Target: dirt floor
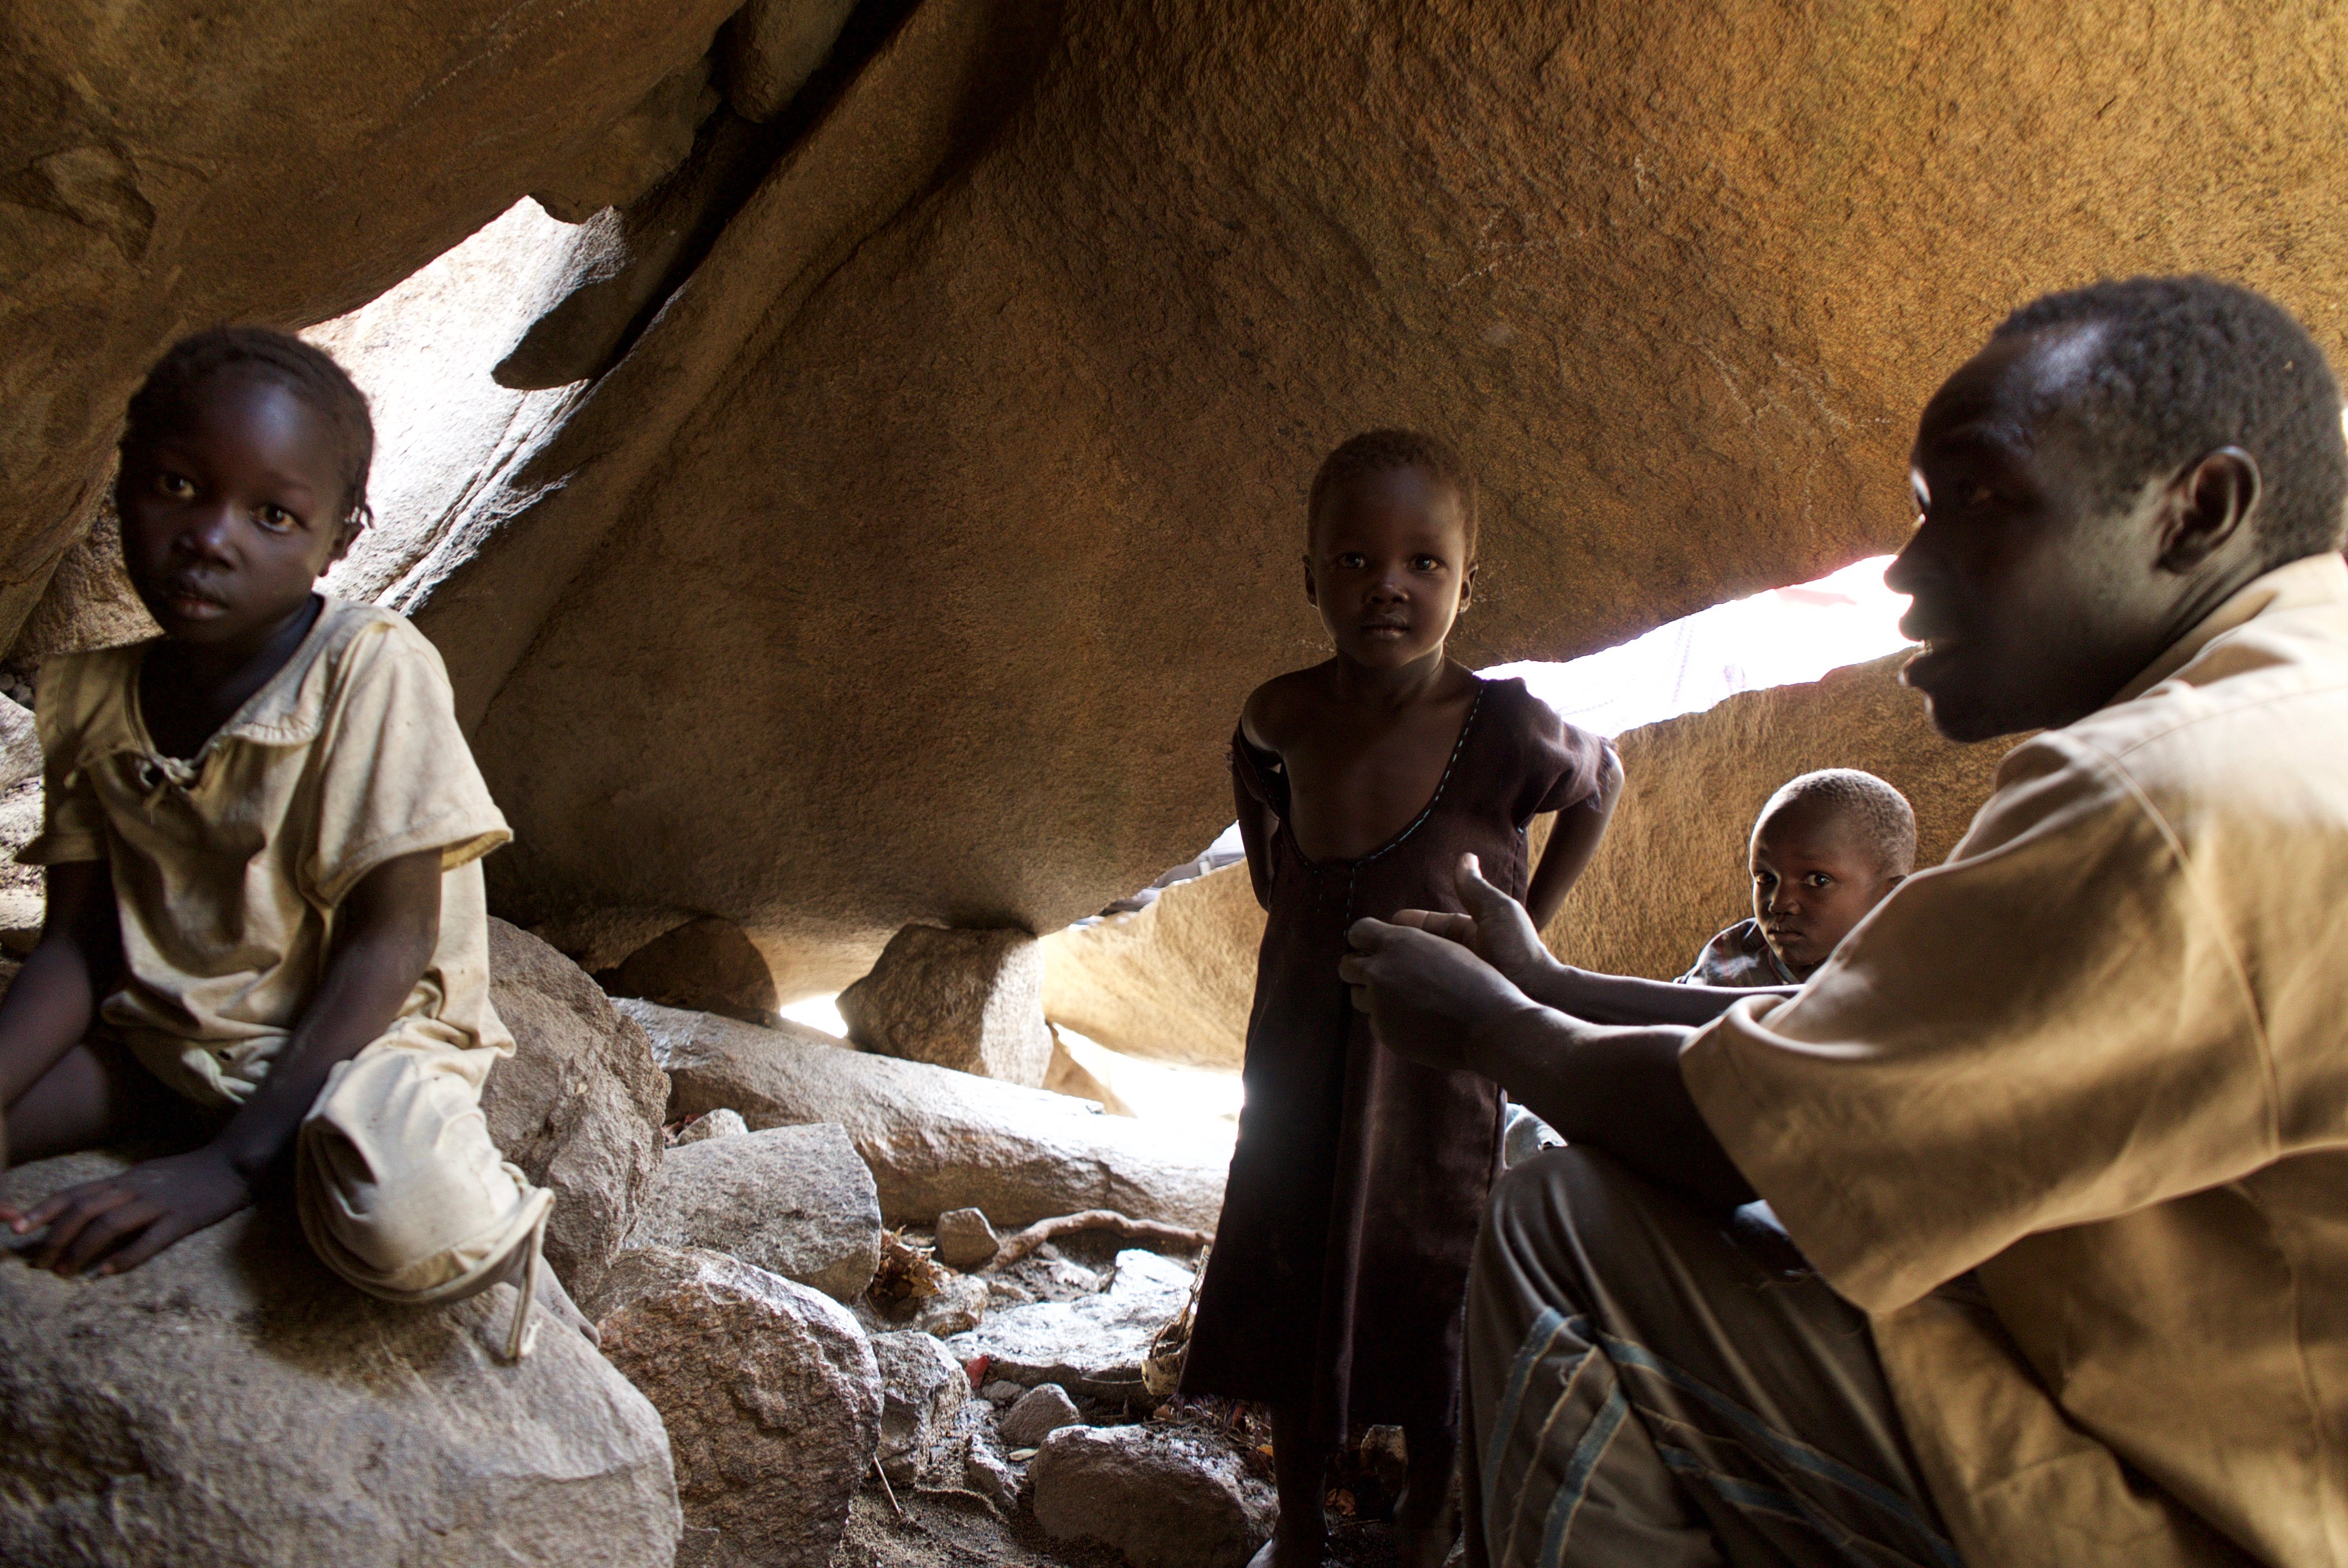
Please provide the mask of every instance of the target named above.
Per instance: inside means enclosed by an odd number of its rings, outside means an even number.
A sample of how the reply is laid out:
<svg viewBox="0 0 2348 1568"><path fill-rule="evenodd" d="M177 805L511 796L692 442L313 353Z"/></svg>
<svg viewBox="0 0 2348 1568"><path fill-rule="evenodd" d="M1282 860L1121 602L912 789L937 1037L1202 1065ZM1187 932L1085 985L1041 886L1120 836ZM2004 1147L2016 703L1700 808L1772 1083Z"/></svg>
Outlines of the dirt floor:
<svg viewBox="0 0 2348 1568"><path fill-rule="evenodd" d="M977 1568L983 1564L1006 1564L1017 1568L1125 1568L1125 1560L1117 1552L1076 1542L1056 1542L1047 1537L1025 1506L1011 1521L999 1520L983 1501L967 1494L899 1491L896 1501L901 1518L876 1481L856 1498L845 1534L830 1568ZM1391 1527L1382 1523L1334 1521L1328 1563L1337 1568L1396 1568Z"/></svg>

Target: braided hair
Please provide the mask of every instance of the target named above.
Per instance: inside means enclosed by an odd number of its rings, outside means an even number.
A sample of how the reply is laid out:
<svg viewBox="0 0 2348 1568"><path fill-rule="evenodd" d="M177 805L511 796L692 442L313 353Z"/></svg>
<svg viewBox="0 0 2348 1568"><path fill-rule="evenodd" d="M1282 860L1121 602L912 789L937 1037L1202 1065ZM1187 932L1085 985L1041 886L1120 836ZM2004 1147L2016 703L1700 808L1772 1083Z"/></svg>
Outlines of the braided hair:
<svg viewBox="0 0 2348 1568"><path fill-rule="evenodd" d="M161 356L130 400L118 447L127 474L133 454L149 447L185 413L197 389L216 374L231 369L273 381L308 404L325 422L336 446L345 499L340 521L363 527L372 516L366 497L375 433L366 398L344 369L329 354L297 337L258 325L231 325L212 328L180 339Z"/></svg>

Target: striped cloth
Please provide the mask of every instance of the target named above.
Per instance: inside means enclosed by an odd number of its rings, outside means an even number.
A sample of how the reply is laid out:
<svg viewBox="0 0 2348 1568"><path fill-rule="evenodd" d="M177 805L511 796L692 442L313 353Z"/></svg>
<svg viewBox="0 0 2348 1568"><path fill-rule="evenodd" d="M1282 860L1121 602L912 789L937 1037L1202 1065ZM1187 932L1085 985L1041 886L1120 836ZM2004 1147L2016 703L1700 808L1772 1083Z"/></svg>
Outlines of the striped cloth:
<svg viewBox="0 0 2348 1568"><path fill-rule="evenodd" d="M1714 1220L1596 1153L1570 1147L1547 1153L1514 1170L1497 1190L1477 1251L1468 1299L1463 1469L1468 1568L1696 1568L1700 1565L1863 1565L1867 1568L1962 1568L1921 1480L1879 1370L1864 1316L1832 1293L1759 1205Z"/></svg>

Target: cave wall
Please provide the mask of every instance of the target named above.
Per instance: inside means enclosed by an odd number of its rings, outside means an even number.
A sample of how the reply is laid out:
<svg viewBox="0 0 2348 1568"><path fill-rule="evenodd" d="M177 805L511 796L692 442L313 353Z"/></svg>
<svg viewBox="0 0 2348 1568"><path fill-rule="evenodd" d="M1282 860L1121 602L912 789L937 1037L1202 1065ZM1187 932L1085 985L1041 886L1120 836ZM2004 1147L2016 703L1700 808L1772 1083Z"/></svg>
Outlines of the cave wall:
<svg viewBox="0 0 2348 1568"><path fill-rule="evenodd" d="M823 88L750 113L721 5L205 10L185 1L102 16L42 1L0 21L0 320L16 350L0 373L0 623L15 624L88 513L122 395L180 327L230 314L305 323L357 307L532 192L582 227L513 303L489 380L544 402L392 423L413 515L388 519L371 586L413 614L446 653L485 769L520 836L490 867L501 910L619 947L703 915L739 924L768 956L785 996L837 987L909 920L1057 928L1196 850L1227 816L1221 743L1250 685L1322 652L1295 572L1304 486L1329 445L1372 423L1429 424L1461 442L1485 477L1481 594L1458 645L1469 661L1571 657L1735 594L1803 579L1896 544L1908 524L1902 456L1921 399L2014 302L2101 273L2211 267L2276 292L2339 351L2348 236L2335 221L2347 16L2313 5L1891 5L1726 0L1681 6L1402 0L923 0L859 7ZM397 343L387 306L365 342Z"/></svg>

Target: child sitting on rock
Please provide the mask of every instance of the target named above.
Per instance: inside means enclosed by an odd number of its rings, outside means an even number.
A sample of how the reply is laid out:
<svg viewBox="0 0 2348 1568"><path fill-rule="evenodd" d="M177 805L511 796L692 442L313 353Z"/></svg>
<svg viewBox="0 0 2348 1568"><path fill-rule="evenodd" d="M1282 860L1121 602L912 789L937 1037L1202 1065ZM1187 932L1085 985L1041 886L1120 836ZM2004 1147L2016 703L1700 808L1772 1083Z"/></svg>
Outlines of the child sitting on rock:
<svg viewBox="0 0 2348 1568"><path fill-rule="evenodd" d="M482 856L510 837L458 730L444 666L432 645L396 613L318 595L313 583L360 534L374 436L364 397L332 358L298 340L262 329L230 327L184 339L160 361L129 406L116 489L127 574L163 634L144 643L52 659L40 673L36 716L46 761L45 830L18 857L48 867L44 934L0 1008L0 1090L8 1155L24 1162L130 1139L173 1141L181 1150L0 1214L20 1251L61 1275L120 1273L251 1204L256 1185L288 1155L304 1232L326 1266L365 1292L396 1302L453 1301L517 1276L521 1290L506 1351L527 1353L550 1194L535 1188L492 1145L478 1104L486 1072L513 1044L489 1002ZM577 1318L550 1273L549 1306Z"/></svg>
<svg viewBox="0 0 2348 1568"><path fill-rule="evenodd" d="M1748 841L1754 915L1711 938L1680 983L1721 988L1758 988L1799 985L1821 966L1844 937L1913 869L1917 832L1910 804L1896 788L1871 774L1848 768L1807 773L1784 784L1763 807Z"/></svg>
<svg viewBox="0 0 2348 1568"><path fill-rule="evenodd" d="M1444 646L1476 579L1473 481L1451 448L1421 434L1379 430L1346 441L1323 464L1309 495L1305 589L1334 646L1334 658L1266 682L1249 698L1231 747L1241 829L1257 896L1269 912L1243 1066L1244 1103L1217 1238L1200 1293L1183 1388L1262 1402L1271 1409L1281 1521L1257 1567L1318 1568L1324 1538L1322 1478L1331 1446L1380 1424L1404 1428L1409 1480L1397 1516L1406 1563L1438 1563L1450 1540L1441 1518L1454 1459L1460 1317L1471 1250L1500 1151L1501 1094L1482 1077L1419 1067L1380 1049L1337 971L1354 920L1413 908L1457 910L1453 867L1469 852L1541 920L1554 913L1600 842L1621 780L1607 743L1564 723L1518 681L1487 682L1447 657ZM1560 814L1537 873L1529 864L1526 826L1537 814Z"/></svg>

